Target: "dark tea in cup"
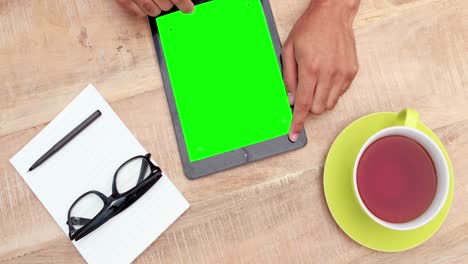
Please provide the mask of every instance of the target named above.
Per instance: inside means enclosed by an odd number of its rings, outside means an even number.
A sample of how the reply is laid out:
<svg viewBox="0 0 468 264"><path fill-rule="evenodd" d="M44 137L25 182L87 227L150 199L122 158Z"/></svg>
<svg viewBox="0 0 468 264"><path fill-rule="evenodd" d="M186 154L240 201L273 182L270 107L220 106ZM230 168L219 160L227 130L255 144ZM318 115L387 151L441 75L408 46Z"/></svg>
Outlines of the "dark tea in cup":
<svg viewBox="0 0 468 264"><path fill-rule="evenodd" d="M370 212L382 220L392 223L401 223L408 222L417 218L423 214L430 206L433 200L437 190L437 172L434 163L426 149L416 141L408 137L397 135L391 135L380 138L368 146L363 152L358 164L356 178L358 191L362 201Z"/></svg>

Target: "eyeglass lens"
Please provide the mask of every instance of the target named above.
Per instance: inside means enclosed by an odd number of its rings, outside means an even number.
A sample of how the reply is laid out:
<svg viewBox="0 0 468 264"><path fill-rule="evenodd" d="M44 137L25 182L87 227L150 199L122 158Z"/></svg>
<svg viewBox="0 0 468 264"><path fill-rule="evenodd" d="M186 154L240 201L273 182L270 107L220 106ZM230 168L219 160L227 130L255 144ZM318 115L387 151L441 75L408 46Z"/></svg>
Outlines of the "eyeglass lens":
<svg viewBox="0 0 468 264"><path fill-rule="evenodd" d="M77 230L88 223L92 219L102 210L104 206L104 202L99 196L94 193L88 193L79 200L76 203L73 207L70 212L70 217L69 221L71 221L73 227Z"/></svg>
<svg viewBox="0 0 468 264"><path fill-rule="evenodd" d="M147 159L141 157L133 159L128 162L117 171L116 178L116 188L119 193L123 193L135 187L139 183L146 179L151 173L151 169Z"/></svg>

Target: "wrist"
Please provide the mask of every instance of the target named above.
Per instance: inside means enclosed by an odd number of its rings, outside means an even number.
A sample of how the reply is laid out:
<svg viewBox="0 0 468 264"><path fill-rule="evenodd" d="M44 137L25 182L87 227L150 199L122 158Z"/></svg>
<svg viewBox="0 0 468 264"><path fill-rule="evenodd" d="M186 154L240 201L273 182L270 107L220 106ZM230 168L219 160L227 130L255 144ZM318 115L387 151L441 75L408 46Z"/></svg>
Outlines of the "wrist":
<svg viewBox="0 0 468 264"><path fill-rule="evenodd" d="M353 21L356 14L359 8L360 0L311 0L306 12L317 12L317 11L326 13L330 16L335 17L343 21L350 26L352 26Z"/></svg>
<svg viewBox="0 0 468 264"><path fill-rule="evenodd" d="M309 7L310 6L318 6L322 7L340 9L345 10L349 12L353 12L356 13L358 9L360 4L360 0L311 0Z"/></svg>

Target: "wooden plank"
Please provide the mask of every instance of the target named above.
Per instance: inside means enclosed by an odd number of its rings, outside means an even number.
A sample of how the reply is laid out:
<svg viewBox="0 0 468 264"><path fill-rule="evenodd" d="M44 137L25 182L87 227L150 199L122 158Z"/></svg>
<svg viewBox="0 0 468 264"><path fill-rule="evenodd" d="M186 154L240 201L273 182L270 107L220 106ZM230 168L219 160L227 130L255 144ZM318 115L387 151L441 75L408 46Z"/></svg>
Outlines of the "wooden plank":
<svg viewBox="0 0 468 264"><path fill-rule="evenodd" d="M435 262L466 262L468 251L468 198L465 194L468 188L466 157L468 153L468 23L468 2L461 0L430 1L424 0L402 1L364 0L356 24L356 38L361 70L352 87L333 111L318 117L310 116L305 126L310 139L306 148L194 181L187 180L183 175L174 133L156 64L149 32L145 21L127 17L110 1L31 1L17 0L0 3L0 72L3 86L0 90L0 198L0 263L83 263L81 257L7 160L31 139L89 82L93 82L138 139L153 155L193 206L140 257L137 262L190 263L217 262L286 262L309 263L313 261L328 263L392 263L404 259L406 263ZM453 206L444 227L430 240L416 249L397 254L383 254L365 249L348 239L331 219L324 201L321 185L322 169L328 149L339 132L353 120L368 113L379 111L397 111L408 106L417 109L425 123L435 130L446 146L454 164L456 187ZM280 35L284 39L307 3L303 0L285 2L274 0L272 4Z"/></svg>
<svg viewBox="0 0 468 264"><path fill-rule="evenodd" d="M31 1L20 0L18 1L4 1L0 8L0 62L0 77L2 84L0 91L0 136L48 122L84 87L90 82L99 87L107 100L114 101L153 90L163 89L157 65L150 31L146 20L126 16L114 1L88 1L84 0L68 1L51 1L47 0Z"/></svg>

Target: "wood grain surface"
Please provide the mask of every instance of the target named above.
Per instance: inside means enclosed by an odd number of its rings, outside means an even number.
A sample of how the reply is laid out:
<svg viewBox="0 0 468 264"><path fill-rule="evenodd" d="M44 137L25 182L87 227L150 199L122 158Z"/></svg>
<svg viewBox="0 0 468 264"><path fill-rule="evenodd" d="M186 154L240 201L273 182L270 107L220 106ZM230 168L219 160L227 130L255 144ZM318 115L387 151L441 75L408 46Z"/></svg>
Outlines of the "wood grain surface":
<svg viewBox="0 0 468 264"><path fill-rule="evenodd" d="M350 90L344 95L335 109L320 116L310 116L305 125L310 140L306 148L192 181L184 176L147 21L127 16L113 1L67 0L0 0L0 263L84 263L83 259L12 166L8 160L52 119L89 83L94 84L137 138L152 154L193 206L137 259L137 263L427 263L468 263L468 4L467 0L363 0L355 24L360 71ZM340 230L331 217L325 202L322 185L323 167L328 149L339 132L352 121L368 113L382 111L398 111L407 106L420 111L422 121L435 131L447 148L454 167L455 191L453 205L443 226L429 241L414 249L399 253L389 254L372 251L355 243ZM283 42L310 0L270 0L280 35Z"/></svg>

